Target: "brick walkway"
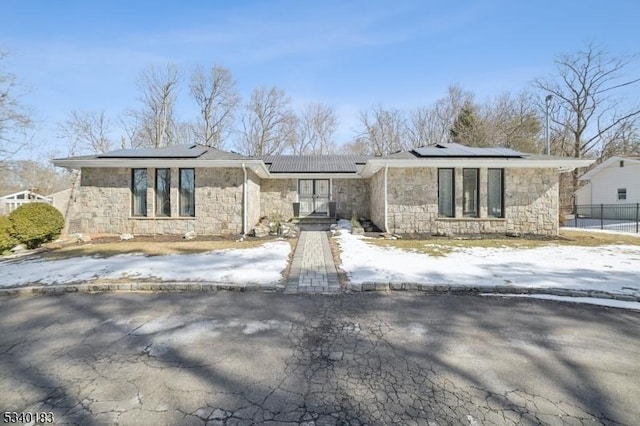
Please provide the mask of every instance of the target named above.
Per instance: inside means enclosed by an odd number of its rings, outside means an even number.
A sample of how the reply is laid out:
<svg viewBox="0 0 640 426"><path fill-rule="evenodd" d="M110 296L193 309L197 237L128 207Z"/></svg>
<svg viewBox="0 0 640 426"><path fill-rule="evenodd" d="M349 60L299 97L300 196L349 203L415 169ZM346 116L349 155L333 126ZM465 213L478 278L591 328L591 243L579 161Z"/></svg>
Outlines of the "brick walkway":
<svg viewBox="0 0 640 426"><path fill-rule="evenodd" d="M327 234L323 231L302 231L295 251L285 291L287 293L338 293L340 289L336 268L330 249Z"/></svg>

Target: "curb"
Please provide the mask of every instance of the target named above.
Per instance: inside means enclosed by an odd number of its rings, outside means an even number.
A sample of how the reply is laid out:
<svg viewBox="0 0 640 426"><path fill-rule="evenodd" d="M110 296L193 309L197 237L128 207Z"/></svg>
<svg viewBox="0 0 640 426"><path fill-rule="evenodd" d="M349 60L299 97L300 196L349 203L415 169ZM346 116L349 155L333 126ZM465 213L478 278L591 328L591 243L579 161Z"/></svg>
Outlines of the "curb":
<svg viewBox="0 0 640 426"><path fill-rule="evenodd" d="M588 290L557 288L532 288L508 286L502 285L486 286L444 284L395 283L366 282L356 284L352 283L347 284L347 289L356 292L383 291L417 291L433 295L443 295L447 294L456 295L475 295L487 293L508 294L545 294L558 296L581 297L587 297L618 300L623 301L640 302L640 295L613 293L597 290Z"/></svg>
<svg viewBox="0 0 640 426"><path fill-rule="evenodd" d="M252 284L236 284L209 282L166 282L130 282L108 283L72 284L52 285L36 285L20 287L0 288L0 296L25 295L53 295L71 293L93 293L116 292L165 292L169 293L202 292L232 291L243 292L253 291L268 292L280 292L284 290L284 285L280 284L270 284L266 285Z"/></svg>

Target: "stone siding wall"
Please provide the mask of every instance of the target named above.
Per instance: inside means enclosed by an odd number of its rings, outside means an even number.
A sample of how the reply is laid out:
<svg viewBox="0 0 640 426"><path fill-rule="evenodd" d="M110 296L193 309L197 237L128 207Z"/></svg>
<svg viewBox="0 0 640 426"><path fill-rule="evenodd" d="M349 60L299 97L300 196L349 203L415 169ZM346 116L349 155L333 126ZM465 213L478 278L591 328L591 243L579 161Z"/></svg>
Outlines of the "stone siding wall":
<svg viewBox="0 0 640 426"><path fill-rule="evenodd" d="M83 168L80 182L70 220L70 232L101 233L162 234L182 234L188 231L194 231L198 234L234 234L242 232L243 170L229 168L213 169L195 168L195 217L178 217L178 169L171 169L171 217L153 217L155 213L155 169L148 168L147 217L131 217L131 168Z"/></svg>
<svg viewBox="0 0 640 426"><path fill-rule="evenodd" d="M279 217L285 221L293 217L293 203L297 201L297 179L262 179L260 183L260 195L261 215L271 217L269 218Z"/></svg>
<svg viewBox="0 0 640 426"><path fill-rule="evenodd" d="M492 233L499 234L509 233L551 235L558 235L558 172L554 169L505 169L504 178L504 218L487 217L487 169L480 169L479 181L480 185L479 218L462 217L463 190L462 185L462 169L455 169L455 218L438 218L437 179L437 168L416 168L414 169L388 169L388 223L390 232L405 233L425 233L443 235ZM373 222L380 227L384 226L383 170L371 177L371 209Z"/></svg>
<svg viewBox="0 0 640 426"><path fill-rule="evenodd" d="M384 230L384 170L380 170L369 179L370 197L370 220L380 229Z"/></svg>
<svg viewBox="0 0 640 426"><path fill-rule="evenodd" d="M332 197L336 204L336 213L338 217L350 219L354 213L359 217L370 218L370 198L369 194L370 188L369 182L365 179L332 179Z"/></svg>

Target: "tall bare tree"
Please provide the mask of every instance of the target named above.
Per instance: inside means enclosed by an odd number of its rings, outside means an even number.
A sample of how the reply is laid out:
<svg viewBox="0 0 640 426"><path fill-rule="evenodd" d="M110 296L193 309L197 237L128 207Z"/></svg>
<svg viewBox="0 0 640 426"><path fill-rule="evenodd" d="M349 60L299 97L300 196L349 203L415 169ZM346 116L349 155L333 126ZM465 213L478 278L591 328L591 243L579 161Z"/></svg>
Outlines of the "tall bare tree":
<svg viewBox="0 0 640 426"><path fill-rule="evenodd" d="M293 154L300 155L320 155L334 153L336 149L333 139L335 134L337 123L337 118L335 112L330 106L320 103L309 103L304 108L296 120L296 130L291 147Z"/></svg>
<svg viewBox="0 0 640 426"><path fill-rule="evenodd" d="M269 89L262 87L253 90L250 100L245 106L241 120L242 129L237 144L237 148L241 153L251 156L280 154L290 145L295 133L296 119L290 107L290 99L283 90L274 86Z"/></svg>
<svg viewBox="0 0 640 426"><path fill-rule="evenodd" d="M103 153L113 149L114 145L113 141L109 135L111 128L111 124L104 111L97 112L72 110L66 119L58 124L58 132L61 137L67 140L68 144L67 146L69 155L76 155L90 153Z"/></svg>
<svg viewBox="0 0 640 426"><path fill-rule="evenodd" d="M30 111L21 103L20 98L23 93L23 87L20 86L15 75L5 69L4 62L7 56L6 52L0 51L0 162L7 160L27 143L27 131L32 128L33 123L31 119Z"/></svg>
<svg viewBox="0 0 640 426"><path fill-rule="evenodd" d="M552 109L550 117L555 126L566 129L572 136L573 147L572 157L583 157L603 147L603 136L617 127L640 115L640 107L620 109L620 98L615 96L622 89L640 82L640 77L628 77L624 75L631 59L612 56L590 43L585 49L573 54L562 54L555 59L557 75L546 79L539 79L534 82L534 87L546 94L552 95Z"/></svg>
<svg viewBox="0 0 640 426"><path fill-rule="evenodd" d="M191 74L190 87L190 93L200 109L200 115L196 133L197 141L205 145L221 149L225 140L233 128L234 122L234 114L240 101L231 72L226 67L215 65L206 71L202 66L197 66Z"/></svg>
<svg viewBox="0 0 640 426"><path fill-rule="evenodd" d="M127 115L131 128L129 134L136 139L130 139L130 145L134 147L146 146L155 148L168 146L179 142L176 136L176 121L174 112L176 100L176 92L181 77L178 67L172 63L165 66L152 66L143 70L137 82L139 93L138 99L140 103L140 108L136 110L130 110Z"/></svg>
<svg viewBox="0 0 640 426"><path fill-rule="evenodd" d="M360 112L360 124L362 127L359 138L362 138L371 148L372 154L377 156L390 154L397 151L411 148L410 144L405 136L406 122L403 111L391 108L387 109L378 104L373 106L368 110L364 110Z"/></svg>
<svg viewBox="0 0 640 426"><path fill-rule="evenodd" d="M447 96L439 99L432 105L418 107L410 110L407 119L407 128L406 137L410 145L414 147L440 143L447 143L450 139L450 130L454 122L462 110L463 106L473 101L473 94L458 85L453 85L448 88Z"/></svg>
<svg viewBox="0 0 640 426"><path fill-rule="evenodd" d="M500 95L493 99L486 102L482 107L481 115L484 125L487 140L489 145L505 147L528 153L538 153L542 151L543 143L541 135L543 129L538 107L529 93L523 92L514 96L508 93Z"/></svg>

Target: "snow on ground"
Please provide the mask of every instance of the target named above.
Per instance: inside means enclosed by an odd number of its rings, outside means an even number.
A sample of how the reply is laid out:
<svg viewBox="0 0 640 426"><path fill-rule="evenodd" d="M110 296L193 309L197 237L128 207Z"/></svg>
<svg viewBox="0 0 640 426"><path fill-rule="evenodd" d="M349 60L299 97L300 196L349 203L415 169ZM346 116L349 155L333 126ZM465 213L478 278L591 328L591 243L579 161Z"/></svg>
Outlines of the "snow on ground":
<svg viewBox="0 0 640 426"><path fill-rule="evenodd" d="M0 287L17 286L35 283L46 284L59 284L100 279L159 279L165 281L202 281L247 284L271 284L281 280L281 273L286 267L291 248L288 242L279 241L252 248L219 250L200 254L149 256L135 254L119 255L107 258L89 257L79 257L61 260L48 260L42 259L10 261L0 262Z"/></svg>
<svg viewBox="0 0 640 426"><path fill-rule="evenodd" d="M562 296L539 294L516 294L510 295L506 294L484 293L480 296L517 297L519 297L560 301L564 302L592 304L594 305L612 307L633 310L640 311L640 302L623 301L619 300L584 297L578 297Z"/></svg>
<svg viewBox="0 0 640 426"><path fill-rule="evenodd" d="M365 243L367 238L354 236L342 230L336 238L341 250L342 269L346 271L352 283L375 282L406 282L428 284L451 284L489 286L494 285L511 285L517 287L584 289L595 289L608 292L640 295L640 246L620 245L593 247L549 246L532 249L498 248L461 248L443 257L438 257L392 248L380 247Z"/></svg>

